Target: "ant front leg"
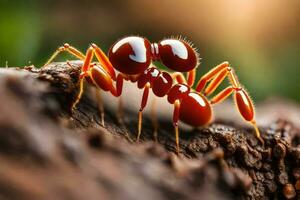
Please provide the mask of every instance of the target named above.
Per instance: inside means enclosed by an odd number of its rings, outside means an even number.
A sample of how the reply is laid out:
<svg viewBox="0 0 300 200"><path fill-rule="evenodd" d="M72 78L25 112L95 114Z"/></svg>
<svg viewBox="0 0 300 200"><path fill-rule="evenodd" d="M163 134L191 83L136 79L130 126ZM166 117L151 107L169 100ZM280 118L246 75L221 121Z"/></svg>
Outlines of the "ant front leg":
<svg viewBox="0 0 300 200"><path fill-rule="evenodd" d="M212 98L211 103L211 104L215 104L220 102L227 98L228 96L234 92L234 97L236 104L237 107L240 113L244 120L250 122L254 128L255 130L256 136L263 145L265 143L264 142L260 135L260 133L256 123L253 103L245 89L241 87L235 74L234 73L233 69L230 67L228 67L223 69L215 76L207 87L204 92L205 95L209 95L212 94L225 78L226 76L228 77L231 84L231 86L227 87L214 97Z"/></svg>
<svg viewBox="0 0 300 200"><path fill-rule="evenodd" d="M82 53L74 47L69 45L70 44L66 43L64 45L58 48L48 60L45 64L44 66L45 66L52 62L59 54L60 53L65 51L76 57L81 60L85 60L85 57L83 53Z"/></svg>
<svg viewBox="0 0 300 200"><path fill-rule="evenodd" d="M84 83L84 77L88 76L89 74L88 72L90 68L92 59L93 57L93 52L91 48L89 48L86 53L86 54L83 66L82 67L79 79L79 91L77 96L71 107L72 111L74 109L79 102L81 98L83 93Z"/></svg>
<svg viewBox="0 0 300 200"><path fill-rule="evenodd" d="M87 72L90 66L93 55L93 52L91 52L91 49L88 49L86 53L86 56L74 47L69 45L70 44L66 43L65 44L57 49L46 63L44 66L48 65L50 63L57 57L59 53L66 51L73 55L81 60L84 60L84 63L82 67L81 72L79 79L79 91L75 100L72 104L71 106L71 110L73 110L76 106L80 100L83 93L84 83L84 78L87 74ZM70 63L67 62L67 64L71 66Z"/></svg>
<svg viewBox="0 0 300 200"><path fill-rule="evenodd" d="M110 91L113 96L118 97L120 98L122 91L123 85L123 81L124 79L123 74L119 73L117 77L115 86L113 85L113 81L109 74L102 68L102 65L97 65L95 64L90 67L88 73L91 80L97 88L97 89L101 89L105 91ZM104 126L104 109L102 100L100 95L100 91L97 91L97 96L100 114L101 116L102 123ZM120 124L122 119L119 118L123 116L122 106L120 104L120 100L119 102L117 115L117 119Z"/></svg>
<svg viewBox="0 0 300 200"><path fill-rule="evenodd" d="M97 59L102 66L105 70L106 71L107 71L113 80L116 80L116 76L115 71L111 63L108 58L105 54L96 44L92 43L91 46L93 49L95 56L96 54Z"/></svg>
<svg viewBox="0 0 300 200"><path fill-rule="evenodd" d="M137 141L138 143L140 138L142 127L142 114L143 110L145 107L147 103L149 94L150 84L149 82L145 84L144 89L144 90L141 103L140 109L138 115L138 128Z"/></svg>
<svg viewBox="0 0 300 200"><path fill-rule="evenodd" d="M94 44L92 44L88 49L86 53L83 65L81 69L80 80L80 89L78 95L75 101L72 106L72 110L75 107L81 98L83 91L83 80L86 76L90 78L96 86L106 91L109 90L114 95L118 97L121 93L123 82L121 75L119 77L117 81L117 89L115 89L112 83L112 80L116 80L115 73L110 62L101 49ZM98 60L101 65L98 67L94 65L92 66L91 62L92 62L95 53Z"/></svg>

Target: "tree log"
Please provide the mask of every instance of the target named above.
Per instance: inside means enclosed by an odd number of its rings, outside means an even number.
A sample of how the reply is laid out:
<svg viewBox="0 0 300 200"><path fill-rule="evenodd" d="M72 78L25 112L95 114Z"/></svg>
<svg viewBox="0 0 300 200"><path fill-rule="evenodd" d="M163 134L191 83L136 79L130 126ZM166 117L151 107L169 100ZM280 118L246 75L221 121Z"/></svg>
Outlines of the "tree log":
<svg viewBox="0 0 300 200"><path fill-rule="evenodd" d="M66 63L53 63L40 69L30 66L23 69L14 68L0 69L0 191L0 199L115 199L154 199L158 200L171 199L300 199L300 130L287 119L281 119L260 128L266 145L261 145L255 137L251 128L220 119L206 127L191 130L184 128L180 130L180 157L175 155L175 139L172 124L168 119L159 118L158 142L153 141L153 129L149 115L145 115L141 143L135 143L138 113L125 107L124 122L119 122L115 112L109 106L105 108L105 126L102 125L98 104L95 98L95 88L87 84L82 98L76 109L70 110L71 105L78 92L78 85L81 63L72 61L70 66ZM275 114L277 106L268 105Z"/></svg>

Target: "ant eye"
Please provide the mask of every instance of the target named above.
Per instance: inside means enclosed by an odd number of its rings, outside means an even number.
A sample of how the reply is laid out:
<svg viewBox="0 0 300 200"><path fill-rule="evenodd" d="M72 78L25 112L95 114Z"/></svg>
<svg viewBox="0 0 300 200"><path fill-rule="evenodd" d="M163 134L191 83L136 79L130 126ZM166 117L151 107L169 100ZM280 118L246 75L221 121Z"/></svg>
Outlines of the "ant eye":
<svg viewBox="0 0 300 200"><path fill-rule="evenodd" d="M182 41L175 39L167 39L159 42L158 47L160 59L163 64L167 67L175 71L181 72L185 72L189 71L193 69L197 66L198 60L198 59L197 55L195 51L189 44L184 41Z"/></svg>
<svg viewBox="0 0 300 200"><path fill-rule="evenodd" d="M151 62L151 46L150 42L146 39L141 37L137 37L131 36L133 37L127 37L122 39L118 41L110 48L109 53L109 59L115 69L125 74L133 75L142 73L146 68L148 68Z"/></svg>

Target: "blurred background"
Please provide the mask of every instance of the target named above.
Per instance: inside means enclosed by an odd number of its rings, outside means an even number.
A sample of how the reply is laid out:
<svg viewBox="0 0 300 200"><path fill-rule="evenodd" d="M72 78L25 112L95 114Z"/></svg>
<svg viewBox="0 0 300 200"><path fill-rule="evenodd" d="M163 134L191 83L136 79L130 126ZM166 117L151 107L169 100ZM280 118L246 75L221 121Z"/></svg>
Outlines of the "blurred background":
<svg viewBox="0 0 300 200"><path fill-rule="evenodd" d="M300 1L294 0L289 1L269 0L263 1L259 0L245 1L238 0L218 1L213 0L199 1L164 0L160 1L146 0L142 1L136 0L121 1L113 0L107 1L85 0L78 1L66 0L54 1L46 0L42 1L36 0L20 1L0 0L0 66L23 66L31 64L38 66L43 65L56 48L65 42L67 42L85 52L90 42L95 42L106 51L118 39L124 36L133 35L145 36L151 41L158 41L166 37L182 35L194 43L198 50L202 59L198 75L202 75L214 66L227 59L236 70L237 75L256 101L260 101L270 96L283 96L300 101ZM56 60L63 60L71 57L61 56Z"/></svg>

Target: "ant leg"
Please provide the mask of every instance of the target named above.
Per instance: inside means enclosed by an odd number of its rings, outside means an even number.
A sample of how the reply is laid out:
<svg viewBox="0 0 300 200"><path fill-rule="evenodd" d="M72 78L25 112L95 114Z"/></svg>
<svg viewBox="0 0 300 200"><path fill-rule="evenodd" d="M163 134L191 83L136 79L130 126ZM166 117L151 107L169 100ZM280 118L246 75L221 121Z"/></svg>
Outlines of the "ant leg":
<svg viewBox="0 0 300 200"><path fill-rule="evenodd" d="M228 87L223 90L218 94L211 99L210 102L212 105L215 104L220 103L229 96L231 95L235 88L232 86L230 86Z"/></svg>
<svg viewBox="0 0 300 200"><path fill-rule="evenodd" d="M237 78L232 68L231 67L227 67L227 68L221 71L212 81L205 91L206 94L211 94L220 83L224 80L225 76L228 76L229 80L230 80L231 86L226 88L214 97L212 98L211 103L214 104L218 103L222 101L228 97L233 91L235 92L234 97L235 102L238 109L241 115L244 119L246 121L250 122L254 128L255 130L256 136L260 141L263 145L265 143L264 142L260 135L260 133L256 123L255 116L254 107L252 101L249 96L247 92L240 86Z"/></svg>
<svg viewBox="0 0 300 200"><path fill-rule="evenodd" d="M156 98L154 97L152 102L151 109L151 114L152 124L154 129L153 134L155 142L158 142L158 126L157 113Z"/></svg>
<svg viewBox="0 0 300 200"><path fill-rule="evenodd" d="M97 59L102 66L105 70L106 71L108 72L113 80L116 80L116 76L115 71L111 63L108 58L105 54L96 44L92 43L91 46L94 50L94 54L95 54Z"/></svg>
<svg viewBox="0 0 300 200"><path fill-rule="evenodd" d="M117 117L118 115L118 120L120 124L124 124L124 114L122 97L119 98L118 107L118 112ZM122 74L118 74L117 78L116 83L117 96L120 96L122 91L124 78Z"/></svg>
<svg viewBox="0 0 300 200"><path fill-rule="evenodd" d="M82 71L79 78L79 92L73 104L72 105L71 109L73 110L76 106L80 100L82 96L83 92L84 77L87 76L88 76L88 71L90 67L92 58L93 56L93 52L91 48L89 48L86 53L86 54L83 66L82 67Z"/></svg>
<svg viewBox="0 0 300 200"><path fill-rule="evenodd" d="M194 68L194 69L188 72L187 75L187 83L191 88L193 86L195 81L196 75L196 69L198 68Z"/></svg>
<svg viewBox="0 0 300 200"><path fill-rule="evenodd" d="M89 71L84 73L89 77L95 86L99 89L101 89L105 91L110 91L113 96L118 97L121 95L123 83L123 78L122 74L118 74L116 82L116 86L114 86L113 82L109 74L100 66L94 63L93 62L88 70ZM99 110L102 117L102 124L104 124L104 114L103 103L100 101L98 101L100 110ZM91 56L93 53L93 51L90 47L89 52L91 52ZM90 54L87 54L86 58L90 58ZM82 67L86 67L85 65ZM119 116L119 114L116 115Z"/></svg>
<svg viewBox="0 0 300 200"><path fill-rule="evenodd" d="M121 91L123 83L122 77L117 80L117 89L115 89L109 80L115 78L110 76L112 75L108 73L110 72L105 70L107 66L108 65L102 64L101 66L102 72L103 73L99 73L101 70L99 71L98 72L97 76L94 77L91 75L93 71L90 71L94 68L91 68L91 64L95 51L95 47L92 46L87 49L85 57L84 55L81 56L85 59L83 65L81 69L80 80L79 84L80 84L79 92L76 98L74 103L72 104L72 108L73 110L81 98L83 91L83 80L85 76L89 76L91 78L95 85L100 86L96 81L101 81L101 77L102 79L103 77L106 82L106 84L110 84L109 90L115 95L119 96L121 93ZM74 49L69 46L68 49ZM52 57L53 57L57 56L56 55L55 53ZM103 114L103 118L104 116L104 112L102 112ZM51 58L50 61L51 63Z"/></svg>
<svg viewBox="0 0 300 200"><path fill-rule="evenodd" d="M196 69L194 69L190 71L187 74L187 80L185 77L181 72L175 72L171 74L171 76L173 80L175 79L178 83L182 84L186 84L190 86L192 86L194 84L196 75Z"/></svg>
<svg viewBox="0 0 300 200"><path fill-rule="evenodd" d="M119 124L124 125L124 118L123 105L123 101L121 96L120 95L118 102L117 116L117 120Z"/></svg>
<svg viewBox="0 0 300 200"><path fill-rule="evenodd" d="M201 78L198 82L196 86L196 90L197 92L201 92L202 90L206 85L206 83L216 76L219 72L228 67L229 67L229 63L227 62L228 61L224 62L218 65L212 69L207 73L203 76Z"/></svg>
<svg viewBox="0 0 300 200"><path fill-rule="evenodd" d="M124 120L123 107L122 98L120 96L122 92L123 84L123 82L125 78L123 74L119 73L117 76L116 81L116 86L111 88L111 93L116 97L120 97L118 101L118 106L117 117L118 123L123 124L124 124Z"/></svg>
<svg viewBox="0 0 300 200"><path fill-rule="evenodd" d="M105 70L110 75L113 80L116 80L116 77L114 69L112 65L107 57L103 51L95 44L91 44L91 47L88 49L91 49L96 56L99 62ZM67 43L65 43L65 44L57 49L46 63L45 65L46 65L52 62L58 55L60 53L64 51L66 51L78 58L85 61L86 58L85 55L75 48L76 47L71 46ZM87 71L87 69L84 70Z"/></svg>
<svg viewBox="0 0 300 200"><path fill-rule="evenodd" d="M221 102L229 96L235 90L235 94L234 98L236 103L236 105L241 115L246 121L250 122L255 130L256 136L261 143L264 144L264 140L261 138L259 129L258 129L255 118L254 117L254 107L252 102L249 96L243 88L236 88L232 86L226 88L214 97L212 98L211 103L212 104L220 103Z"/></svg>
<svg viewBox="0 0 300 200"><path fill-rule="evenodd" d="M206 88L205 87L204 94L206 96L208 96L213 93L218 86L219 86L226 77L228 75L229 71L226 67L225 69L221 70L218 75L214 77ZM237 85L233 85L236 86L237 88Z"/></svg>
<svg viewBox="0 0 300 200"><path fill-rule="evenodd" d="M104 107L102 97L100 90L99 91L96 87L95 89L96 97L97 101L97 104L101 120L101 124L104 128L105 127L104 116L105 112L104 114Z"/></svg>
<svg viewBox="0 0 300 200"><path fill-rule="evenodd" d="M123 82L125 78L123 74L119 73L117 76L116 81L116 86L111 88L111 90L110 90L112 95L116 97L119 97L121 95L123 86Z"/></svg>
<svg viewBox="0 0 300 200"><path fill-rule="evenodd" d="M82 96L83 92L84 79L82 78L80 78L79 83L79 91L77 96L71 107L71 110L73 110L79 102Z"/></svg>
<svg viewBox="0 0 300 200"><path fill-rule="evenodd" d="M138 127L137 142L139 142L140 134L141 136L142 122L142 112L145 107L147 103L148 98L149 94L150 84L149 82L144 86L144 90L141 103L140 109L138 115Z"/></svg>
<svg viewBox="0 0 300 200"><path fill-rule="evenodd" d="M186 78L184 76L181 72L175 72L171 74L172 79L177 81L178 83L183 84L187 84Z"/></svg>
<svg viewBox="0 0 300 200"><path fill-rule="evenodd" d="M79 79L79 91L74 102L73 102L71 106L71 109L72 111L80 100L82 96L83 92L83 86L84 82L83 77L80 76ZM70 62L67 61L67 65L70 65L68 66L73 67Z"/></svg>
<svg viewBox="0 0 300 200"><path fill-rule="evenodd" d="M182 84L186 84L190 86L194 86L193 85L195 81L196 73L196 69L194 69L190 71L187 74L187 80L185 77L181 72L175 72L171 74L172 79L177 81L178 83Z"/></svg>
<svg viewBox="0 0 300 200"><path fill-rule="evenodd" d="M173 119L173 123L175 131L176 147L176 154L179 155L179 130L178 126L179 116L180 104L180 100L177 99L174 103Z"/></svg>
<svg viewBox="0 0 300 200"><path fill-rule="evenodd" d="M95 71L99 74L96 74L96 75L91 72L89 73L93 75L90 77L95 85L100 89L102 89L106 91L110 91L113 96L118 97L121 95L122 91L123 83L123 78L124 80L123 74L119 73L116 79L116 85L114 86L111 78L109 74L102 68L99 69ZM117 115L117 119L120 124L124 123L123 122L123 118L122 103L121 98L119 98L119 102ZM92 52L93 55L93 51L90 47L90 51ZM104 113L102 111L103 115L104 117ZM96 64L92 65L95 66L95 65Z"/></svg>
<svg viewBox="0 0 300 200"><path fill-rule="evenodd" d="M84 54L82 53L74 47L71 46L67 43L65 43L65 44L57 49L48 60L44 66L45 66L52 62L58 55L60 53L64 51L66 51L76 57L80 59L80 60L84 60L85 58Z"/></svg>
<svg viewBox="0 0 300 200"><path fill-rule="evenodd" d="M175 72L171 74L172 79L177 81L178 83L182 84L186 84L190 86L192 86L194 84L196 75L196 68L194 68L194 69L188 72L187 75L187 80L185 77L181 72Z"/></svg>

